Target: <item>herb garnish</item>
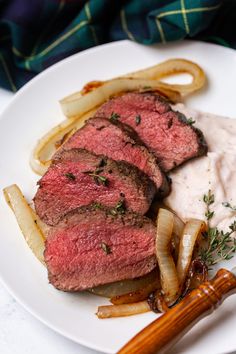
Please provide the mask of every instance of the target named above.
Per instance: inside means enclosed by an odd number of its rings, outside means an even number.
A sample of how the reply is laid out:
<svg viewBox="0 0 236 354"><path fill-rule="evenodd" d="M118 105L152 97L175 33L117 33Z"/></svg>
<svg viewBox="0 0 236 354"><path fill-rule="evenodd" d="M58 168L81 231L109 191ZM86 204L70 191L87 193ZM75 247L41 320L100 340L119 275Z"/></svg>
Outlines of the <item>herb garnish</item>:
<svg viewBox="0 0 236 354"><path fill-rule="evenodd" d="M214 203L214 196L209 189L208 194L204 194L203 200L206 205L206 211L205 215L207 219L208 230L202 234L207 239L208 243L206 247L201 249L199 255L201 259L208 267L217 263L223 260L227 260L231 259L236 251L236 239L230 236L236 231L236 219L229 227L229 231L225 232L222 230L220 230L216 227L210 227L209 224L210 219L214 216L214 212L210 210L210 205ZM229 207L228 204L227 202L227 207Z"/></svg>
<svg viewBox="0 0 236 354"><path fill-rule="evenodd" d="M110 213L115 216L115 215L120 214L124 214L126 209L125 204L125 202L122 198L121 201L120 199L114 208L110 209Z"/></svg>
<svg viewBox="0 0 236 354"><path fill-rule="evenodd" d="M144 86L143 89L146 90L153 88L150 86Z"/></svg>
<svg viewBox="0 0 236 354"><path fill-rule="evenodd" d="M187 125L191 125L190 126L194 124L196 121L191 118L187 119L187 123L186 121Z"/></svg>
<svg viewBox="0 0 236 354"><path fill-rule="evenodd" d="M108 246L105 242L101 242L101 247L102 249L107 255L112 253L110 246Z"/></svg>
<svg viewBox="0 0 236 354"><path fill-rule="evenodd" d="M135 117L135 122L137 127L141 122L141 117L142 116L138 115Z"/></svg>
<svg viewBox="0 0 236 354"><path fill-rule="evenodd" d="M232 210L232 211L236 211L236 206L232 206L229 202L223 202L222 205Z"/></svg>
<svg viewBox="0 0 236 354"><path fill-rule="evenodd" d="M73 173L69 172L67 173L65 173L65 175L69 180L74 181L75 181L76 177Z"/></svg>
<svg viewBox="0 0 236 354"><path fill-rule="evenodd" d="M211 190L209 190L208 193L203 196L203 200L206 205L206 210L205 215L208 221L214 216L214 211L210 211L210 205L214 203L214 196L211 192Z"/></svg>
<svg viewBox="0 0 236 354"><path fill-rule="evenodd" d="M110 118L110 120L115 121L117 121L120 117L120 115L114 112L112 112Z"/></svg>
<svg viewBox="0 0 236 354"><path fill-rule="evenodd" d="M83 173L88 175L92 177L93 177L94 180L97 185L102 185L106 186L108 185L108 181L107 177L106 177L102 175L99 174L104 171L101 169L97 169L94 171L84 171Z"/></svg>
<svg viewBox="0 0 236 354"><path fill-rule="evenodd" d="M102 204L97 202L94 202L93 205L93 207L97 209L101 209L102 208Z"/></svg>

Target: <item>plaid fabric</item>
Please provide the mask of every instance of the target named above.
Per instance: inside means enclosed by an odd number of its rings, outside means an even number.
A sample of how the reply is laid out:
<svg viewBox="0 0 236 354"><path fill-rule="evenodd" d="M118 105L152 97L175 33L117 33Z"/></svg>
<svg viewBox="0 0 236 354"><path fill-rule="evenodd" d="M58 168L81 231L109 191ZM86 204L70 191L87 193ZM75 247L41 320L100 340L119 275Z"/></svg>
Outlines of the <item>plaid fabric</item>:
<svg viewBox="0 0 236 354"><path fill-rule="evenodd" d="M148 44L178 40L185 38L198 38L219 43L228 46L236 46L236 33L232 30L236 20L236 1L232 0L225 1L215 0L123 0L117 1L105 0L0 0L0 86L13 91L17 90L35 75L54 63L76 52L104 43L127 38L141 43Z"/></svg>

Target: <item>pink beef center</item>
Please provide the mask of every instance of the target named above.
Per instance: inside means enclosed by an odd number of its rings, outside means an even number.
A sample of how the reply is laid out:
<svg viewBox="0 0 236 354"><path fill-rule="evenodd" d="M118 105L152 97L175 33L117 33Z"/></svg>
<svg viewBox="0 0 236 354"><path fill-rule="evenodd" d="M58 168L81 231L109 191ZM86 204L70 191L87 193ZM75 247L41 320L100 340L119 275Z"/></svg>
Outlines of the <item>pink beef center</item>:
<svg viewBox="0 0 236 354"><path fill-rule="evenodd" d="M72 148L84 148L97 154L103 154L118 161L123 160L128 162L138 167L142 170L146 171L149 175L154 173L148 165L149 162L147 154L143 154L141 150L134 145L125 142L122 137L118 135L114 136L113 130L108 129L104 129L96 134L96 130L92 137L90 132L82 131L82 140L80 135L74 137L67 146L67 149Z"/></svg>
<svg viewBox="0 0 236 354"><path fill-rule="evenodd" d="M138 100L139 104L138 105L134 98L138 95L133 95L131 100L131 94L114 99L103 105L96 113L97 116L109 117L114 112L120 115L120 121L129 125L136 131L145 144L151 148L160 160L165 159L166 162L175 160L178 164L178 160L182 160L191 157L192 154L198 150L198 142L196 133L189 127L185 124L179 121L175 112L162 109L156 110L154 103L149 107L149 100L141 99ZM142 117L139 125L136 124L136 117L138 116Z"/></svg>
<svg viewBox="0 0 236 354"><path fill-rule="evenodd" d="M56 237L49 241L46 254L46 261L50 261L50 272L55 275L63 275L73 274L77 279L91 277L91 282L101 275L107 280L112 281L118 273L120 278L126 278L128 272L131 277L137 273L136 265L152 257L155 251L154 239L152 233L148 234L146 232L144 237L140 229L135 229L132 227L117 228L116 223L108 229L101 223L93 224L92 230L87 223L72 227L57 232ZM107 254L102 247L102 243L108 246L111 253ZM147 270L140 269L139 274ZM149 264L143 263L145 269ZM133 275L133 267L136 271Z"/></svg>
<svg viewBox="0 0 236 354"><path fill-rule="evenodd" d="M127 196L126 204L127 208L139 211L142 211L143 207L143 203L147 203L145 197L141 195L137 196L137 192L133 187L133 190L121 180L116 177L114 178L112 174L100 172L100 176L105 177L107 180L108 185L104 186L101 182L96 183L93 177L81 172L84 171L84 172L88 171L88 167L81 164L76 164L72 162L63 162L63 164L56 165L55 168L51 169L49 177L45 175L43 183L44 190L42 193L48 192L47 201L47 214L51 209L54 214L54 211L60 211L66 207L67 211L72 210L77 207L82 205L86 205L96 201L108 206L114 207L121 197L121 193ZM74 175L76 180L70 180L65 175L69 173Z"/></svg>

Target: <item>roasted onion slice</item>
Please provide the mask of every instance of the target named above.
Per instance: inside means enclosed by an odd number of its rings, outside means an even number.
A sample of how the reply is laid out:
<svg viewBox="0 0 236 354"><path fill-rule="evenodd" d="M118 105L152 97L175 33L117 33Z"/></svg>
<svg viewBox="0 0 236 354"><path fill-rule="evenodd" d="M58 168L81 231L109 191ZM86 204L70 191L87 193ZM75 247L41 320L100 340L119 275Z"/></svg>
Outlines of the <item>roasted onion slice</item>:
<svg viewBox="0 0 236 354"><path fill-rule="evenodd" d="M139 302L130 304L114 305L103 306L99 306L96 314L98 318L102 319L116 317L120 317L127 316L144 313L150 311L150 307L147 301L143 301Z"/></svg>
<svg viewBox="0 0 236 354"><path fill-rule="evenodd" d="M159 282L159 278L157 269L154 269L153 271L148 274L138 278L134 279L129 279L115 282L98 286L90 289L88 291L99 296L107 297L108 298L112 298L125 294L133 293L140 290L144 288L150 284L156 284Z"/></svg>
<svg viewBox="0 0 236 354"><path fill-rule="evenodd" d="M58 146L66 140L65 137L68 138L72 134L78 129L82 127L86 119L92 117L95 111L95 110L88 112L85 114L72 120L66 120L61 123L53 128L40 139L34 149L30 159L30 165L33 171L42 176L45 173L51 162L51 159L56 150L57 150Z"/></svg>
<svg viewBox="0 0 236 354"><path fill-rule="evenodd" d="M3 190L5 198L8 204L11 208L16 218L17 222L28 245L31 249L36 257L44 264L44 258L43 254L44 250L44 244L45 238L38 224L37 223L37 219L34 211L30 207L27 202L18 186L14 184L7 187Z"/></svg>
<svg viewBox="0 0 236 354"><path fill-rule="evenodd" d="M125 304L138 302L141 301L146 300L150 294L160 288L160 284L158 278L156 278L156 280L147 284L146 286L138 290L128 293L121 295L116 296L111 298L111 303L115 305Z"/></svg>
<svg viewBox="0 0 236 354"><path fill-rule="evenodd" d="M174 261L171 254L170 250L170 246L172 235L174 223L174 215L169 211L160 207L158 214L157 221L156 247L156 252L157 260L160 272L161 286L164 294L164 298L168 305L172 305L178 298L179 284L177 272Z"/></svg>
<svg viewBox="0 0 236 354"><path fill-rule="evenodd" d="M202 88L206 82L206 78L203 70L195 63L191 61L183 59L171 59L151 67L132 73L125 75L125 77L140 78L144 78L148 80L152 79L159 80L164 78L168 76L182 73L186 73L191 75L193 79L190 84L164 84L164 87L178 92L183 96L190 94Z"/></svg>
<svg viewBox="0 0 236 354"><path fill-rule="evenodd" d="M195 245L199 235L205 226L205 225L204 221L196 219L190 219L185 225L180 241L179 248L179 252L177 266L177 271L180 285L180 289L182 287L184 283L189 270Z"/></svg>
<svg viewBox="0 0 236 354"><path fill-rule="evenodd" d="M95 89L86 93L82 96L81 92L75 93L62 99L60 102L63 113L69 118L80 116L84 114L98 106L102 104L111 97L119 94L131 91L145 91L145 90L161 92L163 94L172 101L177 102L182 101L179 93L172 90L170 84L169 86L156 80L152 80L127 78L119 78L108 81L106 81Z"/></svg>

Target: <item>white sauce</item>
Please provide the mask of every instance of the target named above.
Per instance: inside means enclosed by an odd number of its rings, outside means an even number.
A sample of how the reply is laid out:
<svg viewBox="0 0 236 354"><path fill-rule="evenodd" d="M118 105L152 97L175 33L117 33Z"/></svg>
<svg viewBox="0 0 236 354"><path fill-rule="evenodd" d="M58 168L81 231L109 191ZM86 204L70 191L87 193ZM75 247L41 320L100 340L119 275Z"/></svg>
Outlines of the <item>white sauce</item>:
<svg viewBox="0 0 236 354"><path fill-rule="evenodd" d="M203 195L207 193L210 188L215 197L215 201L211 208L216 212L211 222L211 226L216 226L226 231L228 227L236 218L236 212L232 212L230 209L223 206L221 202L228 202L236 207L236 119L232 119L213 115L213 114L199 112L188 108L181 104L177 104L173 108L181 112L196 121L195 126L202 130L208 145L209 149L207 156L202 157L189 161L183 166L170 173L172 180L172 192L165 200L165 204L175 211L184 220L191 218L205 219L205 205L203 201Z"/></svg>

